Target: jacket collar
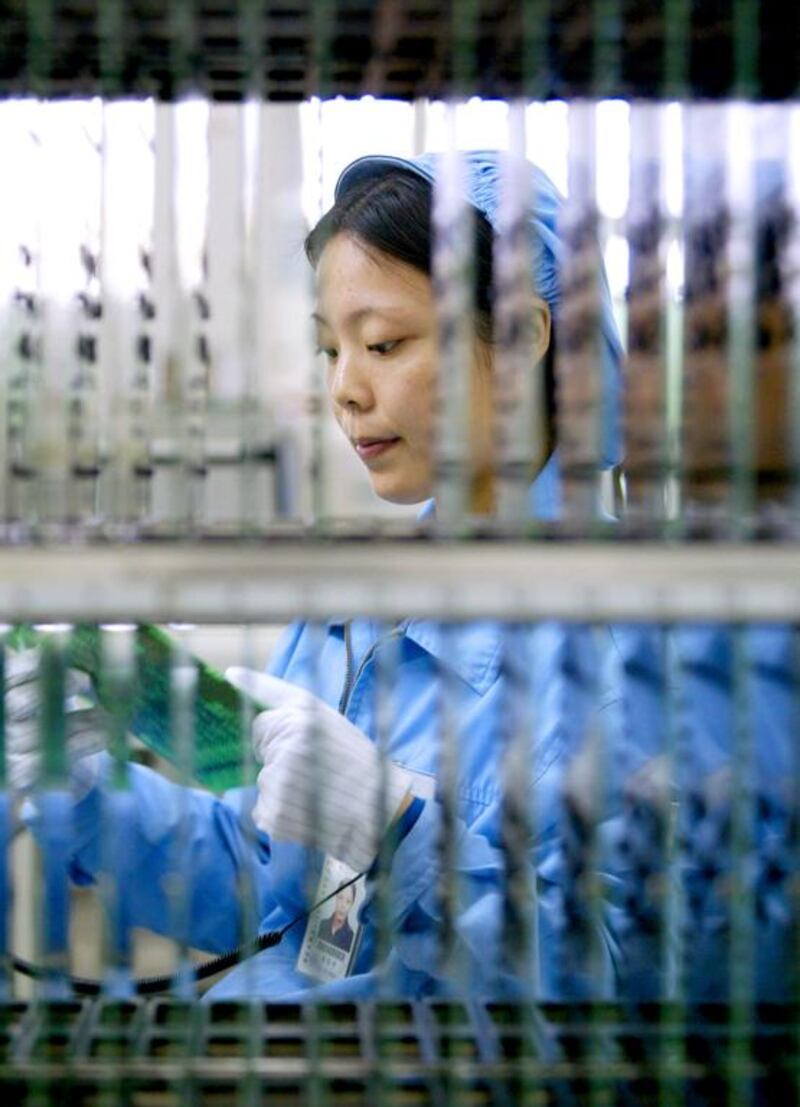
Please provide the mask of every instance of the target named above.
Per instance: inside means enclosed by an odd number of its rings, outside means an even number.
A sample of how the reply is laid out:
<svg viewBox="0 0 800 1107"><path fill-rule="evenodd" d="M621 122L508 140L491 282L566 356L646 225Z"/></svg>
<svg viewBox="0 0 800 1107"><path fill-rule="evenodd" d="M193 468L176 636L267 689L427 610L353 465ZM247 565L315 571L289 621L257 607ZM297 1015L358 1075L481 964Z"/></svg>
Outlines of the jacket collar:
<svg viewBox="0 0 800 1107"><path fill-rule="evenodd" d="M448 626L434 621L418 619L408 621L405 628L406 637L435 658L439 664L451 670L480 695L484 694L497 678L500 669L504 639L502 624L487 620L473 621Z"/></svg>
<svg viewBox="0 0 800 1107"><path fill-rule="evenodd" d="M443 624L433 620L411 619L400 625L405 638L435 658L437 663L453 672L479 694L483 694L497 678L502 657L503 637L503 625L487 620L473 620L459 624ZM339 617L326 621L326 627L340 638L343 634L347 619ZM369 629L369 637L374 641L381 633L378 623Z"/></svg>

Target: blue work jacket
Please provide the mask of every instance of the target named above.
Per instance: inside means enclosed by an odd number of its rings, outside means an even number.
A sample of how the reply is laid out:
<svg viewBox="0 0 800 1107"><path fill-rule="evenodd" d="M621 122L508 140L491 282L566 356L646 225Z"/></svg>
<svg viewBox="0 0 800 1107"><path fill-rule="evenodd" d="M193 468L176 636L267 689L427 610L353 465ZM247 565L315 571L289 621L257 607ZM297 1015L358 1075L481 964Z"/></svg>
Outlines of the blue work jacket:
<svg viewBox="0 0 800 1107"><path fill-rule="evenodd" d="M310 690L343 713L395 761L411 770L425 806L390 858L387 895L376 878L361 916L363 937L349 977L320 986L296 969L305 920L289 930L281 943L238 966L207 993L211 998L328 996L533 993L544 999L627 993L639 999L675 994L724 999L735 949L742 951L753 981L763 998L779 998L792 988L792 927L787 891L794 869L793 736L798 730L794 631L785 627L592 627L552 622L508 628L488 620L447 626L416 618L391 626L360 619L288 627L269 671ZM76 806L72 877L87 882L108 867L121 891L118 907L122 927L145 926L211 952L226 951L255 930L280 929L312 905L325 851L270 840L252 825L253 789L238 789L220 798L179 786L140 766L130 766L130 790L103 798L96 787ZM551 464L533 487L538 515L556 512L557 480ZM389 952L376 958L376 920L380 915L392 934ZM515 903L528 941L509 925L509 903ZM451 828L452 852L442 850L446 826Z"/></svg>
<svg viewBox="0 0 800 1107"><path fill-rule="evenodd" d="M598 696L598 656L609 632L549 623L508 632L488 621L448 628L413 619L391 629L361 618L346 625L334 621L323 627L299 624L289 629L270 670L313 691L375 740L378 736L376 693L382 670L391 681L391 703L382 713L386 755L415 773L415 790L426 799L418 819L393 853L388 903L394 948L383 973L388 990L417 995L453 986L441 968L442 822L448 809L454 817L455 845L452 876L458 903L456 923L463 984L486 994L496 989L505 868L502 850L503 749L509 738L504 718L512 708L512 666L529 671L528 715L533 726L528 771L536 856L544 859L556 840L561 776L572 749L580 743ZM123 892L129 924L181 936L190 945L218 953L236 945L243 936L240 897L249 893L262 930L280 928L312 904L324 852L270 839L255 830L248 816L254 802L253 789L237 789L220 798L184 788L141 766L129 768L130 791L111 797L127 827L115 855L113 875ZM231 972L210 995L286 996L311 985L295 968L305 926L290 930L281 944ZM91 879L103 865L100 790L96 788L76 806L79 845L72 870L76 880ZM375 989L373 921L370 908L361 914L365 929L351 978L323 987L326 994L358 994ZM448 739L456 762L449 805L440 778L444 745ZM167 890L177 875L176 906L172 910Z"/></svg>

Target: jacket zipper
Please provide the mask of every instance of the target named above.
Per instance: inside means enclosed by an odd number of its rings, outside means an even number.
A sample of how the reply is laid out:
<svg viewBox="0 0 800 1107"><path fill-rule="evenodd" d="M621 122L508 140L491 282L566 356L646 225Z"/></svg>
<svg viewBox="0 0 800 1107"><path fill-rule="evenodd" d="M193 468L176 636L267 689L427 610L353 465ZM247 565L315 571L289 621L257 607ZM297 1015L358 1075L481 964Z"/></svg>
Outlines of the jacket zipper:
<svg viewBox="0 0 800 1107"><path fill-rule="evenodd" d="M351 633L351 623L348 619L344 626L344 638L346 654L346 667L344 684L338 707L339 713L345 714L347 702L352 691L353 677L353 655Z"/></svg>
<svg viewBox="0 0 800 1107"><path fill-rule="evenodd" d="M346 662L345 681L338 709L341 714L346 715L352 693L367 664L372 660L379 646L394 637L400 637L404 630L404 624L399 625L378 638L368 649L354 674L354 664L350 620L344 626L344 635L346 654Z"/></svg>

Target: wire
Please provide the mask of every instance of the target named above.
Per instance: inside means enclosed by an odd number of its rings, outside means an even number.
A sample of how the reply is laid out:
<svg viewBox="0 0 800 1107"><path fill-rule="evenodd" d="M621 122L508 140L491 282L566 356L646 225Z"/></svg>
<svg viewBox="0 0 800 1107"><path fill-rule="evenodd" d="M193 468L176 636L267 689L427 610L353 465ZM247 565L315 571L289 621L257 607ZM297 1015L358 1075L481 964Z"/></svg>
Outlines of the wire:
<svg viewBox="0 0 800 1107"><path fill-rule="evenodd" d="M193 968L192 973L195 984L228 969L266 949L279 944L288 931L331 899L366 875L366 869L343 883L311 907L297 915L281 929L269 931L259 935L254 941L245 943ZM168 991L176 985L181 978L180 973L160 976L140 978L132 982L136 995L151 995ZM53 979L54 971L12 955L11 964L14 971L37 980ZM76 995L99 995L103 990L102 981L70 976L68 980Z"/></svg>

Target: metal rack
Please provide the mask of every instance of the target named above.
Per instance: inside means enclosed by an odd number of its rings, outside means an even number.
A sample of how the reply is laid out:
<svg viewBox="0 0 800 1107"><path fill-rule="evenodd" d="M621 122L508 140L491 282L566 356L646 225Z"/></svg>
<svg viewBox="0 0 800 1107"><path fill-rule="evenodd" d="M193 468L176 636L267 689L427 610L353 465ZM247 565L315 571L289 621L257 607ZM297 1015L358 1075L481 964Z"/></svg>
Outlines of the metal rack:
<svg viewBox="0 0 800 1107"><path fill-rule="evenodd" d="M0 551L0 607L9 622L81 622L89 610L96 621L119 622L144 621L251 624L288 621L296 617L323 621L344 611L390 621L401 618L514 619L533 622L552 618L592 622L639 620L672 623L684 620L792 622L800 617L799 553L794 546L708 545L665 546L651 543L543 543L497 542L458 543L414 537L391 541L381 538L314 542L277 537L268 542L152 543L123 548L115 544L7 549Z"/></svg>
<svg viewBox="0 0 800 1107"><path fill-rule="evenodd" d="M144 1003L96 1001L3 1005L0 1009L1 1087L6 1095L46 1095L68 1082L70 1101L80 1105L99 1102L181 1104L189 1094L195 1104L277 1102L292 1107L318 1100L333 1107L431 1105L447 1101L486 1107L520 1104L528 1097L543 1104L580 1103L591 1084L595 1094L625 1102L657 1102L659 1096L700 1097L701 1102L725 1095L731 1073L725 1059L733 1038L722 1008L699 1009L687 1025L679 1012L653 1005L640 1008L540 1005L532 1019L527 1008L513 1003L469 1004L439 1002L310 1005L217 1003L206 1006L163 1000ZM792 1091L796 1061L793 1008L764 1009L753 1028L755 1053L741 1064L738 1076L756 1081L763 1096L789 1096Z"/></svg>
<svg viewBox="0 0 800 1107"><path fill-rule="evenodd" d="M317 94L355 96L369 94L405 99L447 95L464 75L458 55L464 41L470 45L469 92L483 97L620 95L657 97L683 94L717 98L740 94L779 99L793 96L800 78L796 48L798 13L778 0L757 4L665 2L657 6L636 0L588 5L569 0L527 4L513 0L439 3L427 0L398 4L391 0L290 0L268 3L246 0L239 3L178 0L166 7L146 0L32 0L26 5L8 2L0 7L5 32L0 50L0 90L10 95L28 91L50 96L135 94L169 99L191 89L221 100L240 99L251 93L285 102Z"/></svg>
<svg viewBox="0 0 800 1107"><path fill-rule="evenodd" d="M379 525L287 511L291 451L246 389L218 404L209 440L202 377L189 370L208 361L209 296L203 243L195 252L200 283L181 290L184 379L168 381L169 403L145 405L158 292L175 293L172 241L161 273L145 249L129 282L130 393L134 443L157 430L142 452L116 458L113 434L92 443L91 465L70 455L69 477L46 492L54 516L42 514L29 493L51 442L45 434L32 452L24 434L31 413L26 372L9 373L7 447L20 447L9 462L0 545L0 614L4 623L259 623L365 615L387 625L408 618L435 619L451 630L470 620L498 620L509 634L552 619L593 627L616 621L664 630L664 757L680 770L683 750L673 730L686 673L671 652L681 622L731 625L733 662L730 694L740 718L724 749L733 764L732 813L727 824L689 790L680 800L701 832L710 888L729 896L716 854L738 849L737 864L755 860L746 822L758 799L748 791L749 738L742 642L753 624L783 628L796 639L800 616L798 384L797 193L768 209L703 207L706 196L690 195L687 255L718 283L711 308L698 281L679 304L667 303L664 254L685 226L652 200L663 169L652 134L653 165L642 157L625 232L631 247L630 339L644 385L629 403L650 418L633 447L628 514L617 524L580 511L561 524L487 526L473 519ZM165 1107L206 1104L416 1107L423 1104L640 1104L786 1102L797 1097L798 1007L751 1003L738 976L729 1003L625 1000L297 1003L53 999L45 987L35 1001L0 1001L0 1090L10 1102ZM284 0L276 1L31 0L1 4L0 97L156 97L160 103L150 150L168 166L154 203L153 236L173 234L176 139L167 103L198 93L210 105L369 94L402 99L496 96L519 102L561 97L579 105L572 138L595 137L592 102L612 94L636 103L635 134L644 142L654 117L641 108L679 97L691 112L704 100L782 101L793 97L800 82L800 7L771 2L581 2ZM686 456L667 430L668 397L650 386L658 374L681 376L661 358L677 313L688 337L670 347L673 355L734 354L723 423L731 456L706 458L702 450L718 428L695 412ZM677 835L678 800L622 795L636 893L674 911L657 866L691 845ZM778 408L791 416L783 447L757 465L758 443L736 437L748 419L760 308L773 315ZM251 512L243 479L239 511L216 529L201 511L157 520L141 508L142 490L162 481L168 506L188 504L212 467L256 471L259 511ZM215 116L209 140L239 193L213 232L218 289L244 256L221 248L231 225L244 226L244 176L244 127ZM567 807L571 892L597 914L599 894L586 877L596 843L592 817L571 794ZM14 366L31 369L41 337L39 304L27 285L14 302ZM94 256L88 254L77 360L90 378L100 329ZM798 828L787 820L777 858L759 857L794 912ZM685 149L725 176L727 163L696 112ZM753 954L758 896L743 897L728 946ZM576 435L572 471L580 503L594 502L598 480ZM599 223L588 186L571 213L575 242ZM237 313L260 283L244 264L245 280L221 305ZM632 919L661 956L667 943L660 928L632 909ZM114 466L136 477L132 509L118 500ZM173 437L172 423L188 397L202 414ZM567 916L588 948L585 917ZM236 342L253 337L245 311ZM756 287L756 267L780 287ZM98 518L97 503L111 504L113 519ZM19 263L32 284L33 254ZM249 184L270 180L262 165Z"/></svg>

